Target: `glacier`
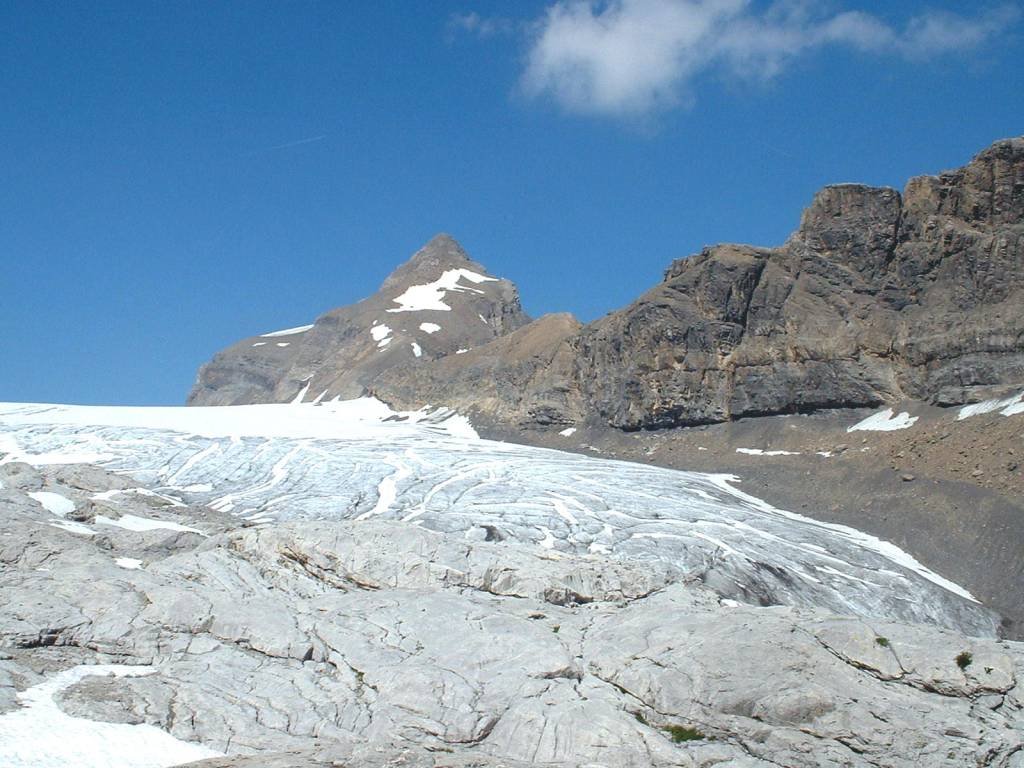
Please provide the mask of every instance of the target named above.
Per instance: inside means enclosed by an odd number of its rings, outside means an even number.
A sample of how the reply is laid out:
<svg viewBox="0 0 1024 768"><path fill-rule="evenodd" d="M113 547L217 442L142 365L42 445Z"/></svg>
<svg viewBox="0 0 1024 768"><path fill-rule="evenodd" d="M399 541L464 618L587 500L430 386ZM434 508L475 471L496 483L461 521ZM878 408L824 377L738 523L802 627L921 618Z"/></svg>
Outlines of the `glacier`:
<svg viewBox="0 0 1024 768"><path fill-rule="evenodd" d="M365 399L326 403L208 407L113 407L29 404L0 404L0 463L23 461L33 464L89 462L132 477L154 491L187 504L205 505L236 516L240 525L259 527L294 521L394 521L472 540L533 548L555 557L607 558L670 567L681 581L703 583L727 602L820 608L840 614L936 625L976 636L996 636L999 619L961 587L934 573L896 546L847 527L824 523L774 507L742 490L739 477L680 471L480 439L466 419L443 408L398 414L379 401Z"/></svg>

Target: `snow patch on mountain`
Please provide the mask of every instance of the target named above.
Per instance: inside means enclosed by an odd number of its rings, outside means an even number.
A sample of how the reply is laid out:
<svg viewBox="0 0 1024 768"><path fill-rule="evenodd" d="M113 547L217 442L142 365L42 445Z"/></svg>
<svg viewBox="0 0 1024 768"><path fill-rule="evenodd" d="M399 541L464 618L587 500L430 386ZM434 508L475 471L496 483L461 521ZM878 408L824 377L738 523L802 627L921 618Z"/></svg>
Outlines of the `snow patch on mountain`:
<svg viewBox="0 0 1024 768"><path fill-rule="evenodd" d="M307 332L315 326L312 324L276 331L259 335L262 338L270 338L294 335Z"/></svg>
<svg viewBox="0 0 1024 768"><path fill-rule="evenodd" d="M400 307L386 310L391 313L418 311L451 311L451 307L444 302L447 292L470 292L484 294L481 290L458 284L463 279L475 284L486 282L497 282L496 278L488 277L467 269L459 268L444 271L438 279L430 283L411 286L392 301Z"/></svg>
<svg viewBox="0 0 1024 768"><path fill-rule="evenodd" d="M906 411L895 415L892 407L872 415L848 428L846 432L863 431L895 431L909 428L917 422L918 417L912 416Z"/></svg>
<svg viewBox="0 0 1024 768"><path fill-rule="evenodd" d="M1002 399L991 399L979 403L967 405L961 408L956 419L961 420L974 416L999 411L1002 415L1007 416L1024 413L1024 391L1016 395Z"/></svg>

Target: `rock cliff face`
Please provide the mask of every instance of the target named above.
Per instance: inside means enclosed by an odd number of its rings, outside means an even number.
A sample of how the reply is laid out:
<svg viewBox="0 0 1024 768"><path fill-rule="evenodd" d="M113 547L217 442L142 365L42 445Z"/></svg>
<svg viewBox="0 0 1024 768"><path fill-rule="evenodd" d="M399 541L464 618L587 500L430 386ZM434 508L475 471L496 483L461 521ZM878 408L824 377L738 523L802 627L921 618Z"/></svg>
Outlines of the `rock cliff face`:
<svg viewBox="0 0 1024 768"><path fill-rule="evenodd" d="M995 143L960 171L911 180L904 193L847 184L822 190L804 214L798 231L779 249L719 245L671 265L662 282L631 305L585 328L578 339L578 378L585 400L602 421L625 430L724 421L734 418L830 408L868 406L910 398L945 404L975 401L999 387L1024 381L1024 242L1024 138Z"/></svg>
<svg viewBox="0 0 1024 768"><path fill-rule="evenodd" d="M450 236L438 235L387 278L377 293L359 303L327 312L312 325L246 339L217 354L212 361L202 367L187 402L193 405L225 405L359 396L382 372L394 370L481 346L524 325L530 319L523 313L515 286L511 282L490 276L484 267L472 261Z"/></svg>
<svg viewBox="0 0 1024 768"><path fill-rule="evenodd" d="M855 185L829 186L816 195L795 233L778 249L722 244L671 264L662 282L628 306L584 327L567 316L548 316L527 327L513 284L492 279L447 236L439 236L387 279L377 296L328 313L302 334L242 341L203 367L189 403L212 404L290 400L296 397L375 395L397 407L447 404L491 424L517 428L582 423L632 430L703 424L755 416L874 406L910 398L942 405L978 401L1024 381L1024 182L1024 137L995 143L960 170L912 179L904 191Z"/></svg>

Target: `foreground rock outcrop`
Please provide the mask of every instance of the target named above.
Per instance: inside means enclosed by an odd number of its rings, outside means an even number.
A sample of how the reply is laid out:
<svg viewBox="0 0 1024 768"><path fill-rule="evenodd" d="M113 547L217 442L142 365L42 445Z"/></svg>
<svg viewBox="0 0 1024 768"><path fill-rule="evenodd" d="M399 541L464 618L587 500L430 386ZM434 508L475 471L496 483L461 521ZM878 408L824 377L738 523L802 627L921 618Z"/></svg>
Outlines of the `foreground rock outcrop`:
<svg viewBox="0 0 1024 768"><path fill-rule="evenodd" d="M633 766L1019 766L1024 752L1024 645L969 637L936 628L839 616L813 609L735 605L698 584L669 580L641 564L477 541L391 522L299 522L237 529L225 515L132 491L127 479L87 467L40 471L9 464L3 476L0 568L0 714L19 705L19 693L72 666L110 664L145 666L149 674L85 676L54 694L60 709L74 718L151 725L229 756L205 762L205 766L514 766L531 764ZM82 520L146 518L173 528L110 525L91 535L54 522L54 498L60 496Z"/></svg>

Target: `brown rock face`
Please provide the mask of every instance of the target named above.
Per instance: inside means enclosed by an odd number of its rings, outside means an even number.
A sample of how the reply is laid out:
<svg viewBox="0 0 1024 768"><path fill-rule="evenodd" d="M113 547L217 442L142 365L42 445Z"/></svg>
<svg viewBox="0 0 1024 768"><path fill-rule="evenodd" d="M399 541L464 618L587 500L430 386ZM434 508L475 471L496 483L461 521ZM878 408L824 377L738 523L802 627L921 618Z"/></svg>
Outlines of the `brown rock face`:
<svg viewBox="0 0 1024 768"><path fill-rule="evenodd" d="M580 323L567 313L544 316L506 336L463 354L451 355L420 366L411 366L379 380L370 389L370 393L399 409L414 409L428 403L446 405L485 423L509 425L514 427L570 423L583 412L578 389L574 381L574 353L572 342L581 329Z"/></svg>
<svg viewBox="0 0 1024 768"><path fill-rule="evenodd" d="M577 378L585 400L605 423L624 429L667 427L824 408L871 406L908 397L946 404L972 401L1024 380L1024 150L1024 138L995 143L962 170L912 180L902 196L896 190L847 185L828 187L816 196L790 241L775 250L721 244L670 266L663 282L627 307L586 327L578 338Z"/></svg>
<svg viewBox="0 0 1024 768"><path fill-rule="evenodd" d="M548 316L528 325L513 284L492 279L448 236L437 237L389 277L375 297L323 315L310 330L291 336L247 339L213 358L201 371L190 404L218 404L290 400L305 389L307 398L373 394L397 406L449 405L494 425L516 428L585 422L632 430L721 422L743 417L876 405L908 398L946 405L980 400L1024 383L1024 137L995 143L960 170L910 180L905 191L848 184L827 187L816 195L795 233L778 249L722 244L671 264L661 283L624 308L582 328L569 316ZM437 310L424 288L462 269L473 274L441 292L449 310Z"/></svg>

